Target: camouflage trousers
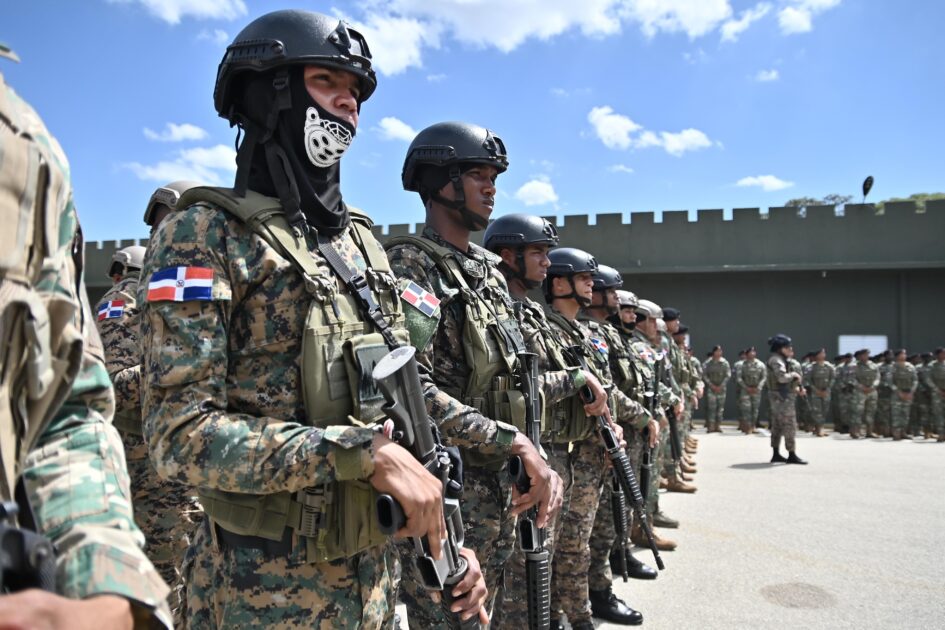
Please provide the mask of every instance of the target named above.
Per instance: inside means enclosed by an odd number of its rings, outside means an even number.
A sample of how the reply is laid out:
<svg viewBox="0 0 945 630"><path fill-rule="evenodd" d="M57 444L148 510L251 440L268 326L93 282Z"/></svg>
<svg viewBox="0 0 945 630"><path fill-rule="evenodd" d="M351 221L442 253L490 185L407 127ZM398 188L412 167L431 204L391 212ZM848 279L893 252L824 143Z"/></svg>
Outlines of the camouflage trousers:
<svg viewBox="0 0 945 630"><path fill-rule="evenodd" d="M233 548L217 545L213 540L209 518L205 520L197 532L184 562L183 571L186 584L186 599L183 611L184 627L199 629L263 628L332 630L337 629L375 630L385 627L385 620L393 619L394 591L391 577L394 562L391 544L373 548L350 558L321 563L308 563L286 556L274 556L262 550L244 547Z"/></svg>
<svg viewBox="0 0 945 630"><path fill-rule="evenodd" d="M894 397L899 398L895 394L887 390L879 394L877 398L877 402L875 418L875 431L881 435L888 433L891 428L891 414L892 400Z"/></svg>
<svg viewBox="0 0 945 630"><path fill-rule="evenodd" d="M512 555L516 545L516 518L510 514L511 506L511 486L506 468L496 472L480 467L469 466L464 469L463 494L461 506L465 533L465 547L473 550L478 558L488 591L487 610L491 614L497 591L507 562ZM442 606L432 600L423 583L412 559L413 544L397 544L403 568L403 577L400 588L400 596L407 609L409 626L413 628L442 628L448 625Z"/></svg>
<svg viewBox="0 0 945 630"><path fill-rule="evenodd" d="M797 422L800 429L805 430L809 429L809 424L811 424L811 413L810 404L807 396L803 396L797 395L795 399L796 412Z"/></svg>
<svg viewBox="0 0 945 630"><path fill-rule="evenodd" d="M769 393L768 397L771 411L771 447L779 450L782 435L784 439L786 449L790 452L795 450L795 440L797 429L795 396L791 395L783 397L776 393Z"/></svg>
<svg viewBox="0 0 945 630"><path fill-rule="evenodd" d="M851 434L855 430L859 432L860 429L869 432L874 430L875 417L876 413L877 393L875 390L869 393L864 392L859 386L853 392L851 425L850 426Z"/></svg>
<svg viewBox="0 0 945 630"><path fill-rule="evenodd" d="M919 434L927 430L931 431L930 414L931 405L929 392L924 392L917 390L915 394L913 409L910 416L910 420L912 425L912 433Z"/></svg>
<svg viewBox="0 0 945 630"><path fill-rule="evenodd" d="M743 390L738 399L739 419L739 426L741 430L746 431L756 426L760 409L761 398L762 396L760 390L752 395L747 390Z"/></svg>
<svg viewBox="0 0 945 630"><path fill-rule="evenodd" d="M850 431L854 425L855 414L854 395L852 391L848 392L841 392L839 399L840 422L844 430ZM855 426L859 426L858 420Z"/></svg>
<svg viewBox="0 0 945 630"><path fill-rule="evenodd" d="M812 387L808 397L809 408L810 406L811 423L816 431L823 428L829 411L831 407L831 397L828 390L825 397L818 396L815 389Z"/></svg>
<svg viewBox="0 0 945 630"><path fill-rule="evenodd" d="M492 628L526 628L528 621L527 582L525 556L517 543L515 549L505 566L505 574L495 598L495 605L491 623ZM564 485L564 502L557 516L550 520L544 531L544 548L549 551L550 562L553 563L557 531L560 526L560 522L569 507L572 487L572 469L567 444L553 444L545 446L548 455L548 464L561 478Z"/></svg>
<svg viewBox="0 0 945 630"><path fill-rule="evenodd" d="M591 615L588 591L588 574L590 563L590 552L589 543L600 498L604 472L605 453L598 435L574 444L570 453L571 468L573 472L571 493L568 511L561 516L552 570L552 616L557 618L562 611L572 625L579 621L590 621Z"/></svg>
<svg viewBox="0 0 945 630"><path fill-rule="evenodd" d="M675 465L671 458L671 454L667 452L670 432L668 428L660 429L659 443L652 453L651 458L652 471L649 477L646 499L646 514L651 517L658 509L658 500L660 473L665 472L665 468L668 463L671 468L671 474L675 476Z"/></svg>
<svg viewBox="0 0 945 630"><path fill-rule="evenodd" d="M936 387L932 387L930 411L930 424L932 432L942 436L945 431L945 396L943 396L942 390Z"/></svg>
<svg viewBox="0 0 945 630"><path fill-rule="evenodd" d="M894 393L891 402L891 428L895 431L904 431L908 429L911 409L912 409L912 400L904 400L896 393Z"/></svg>
<svg viewBox="0 0 945 630"><path fill-rule="evenodd" d="M171 589L167 599L176 623L180 621L177 616L183 598L184 584L181 578L180 566L196 529L202 518L202 509L193 491L185 486L161 479L149 459L147 446L142 436L127 432L121 431L131 484L132 498L135 521L145 536L145 553Z"/></svg>
<svg viewBox="0 0 945 630"><path fill-rule="evenodd" d="M717 393L711 390L711 388L707 387L704 398L706 402L706 427L711 428L716 425L721 423L723 419L726 396L726 392L724 391Z"/></svg>

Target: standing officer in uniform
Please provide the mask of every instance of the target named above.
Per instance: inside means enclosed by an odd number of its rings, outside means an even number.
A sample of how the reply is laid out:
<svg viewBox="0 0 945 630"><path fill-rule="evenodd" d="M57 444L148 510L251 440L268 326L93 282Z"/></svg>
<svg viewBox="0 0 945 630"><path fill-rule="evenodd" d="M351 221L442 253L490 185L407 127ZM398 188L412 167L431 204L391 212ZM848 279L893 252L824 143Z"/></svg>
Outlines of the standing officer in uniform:
<svg viewBox="0 0 945 630"><path fill-rule="evenodd" d="M891 437L892 433L891 420L891 408L892 400L895 395L892 383L892 373L895 363L895 357L892 350L887 349L877 357L881 361L878 365L880 380L877 390L876 433L884 437Z"/></svg>
<svg viewBox="0 0 945 630"><path fill-rule="evenodd" d="M440 302L440 322L418 334L416 308L406 310L420 361L429 368L436 386L512 431L524 427L524 406L514 404L521 392L516 388L519 354L525 350L523 334L505 280L496 268L498 257L469 241L472 232L485 228L494 205L497 178L508 166L507 154L501 139L485 128L459 121L434 124L418 133L408 149L402 174L403 189L418 192L426 210L426 226L421 237L408 236L391 239L385 244L393 272ZM507 473L507 457L482 457L464 450L463 520L466 525L465 542L481 558L490 600L487 607L490 611L506 562L515 550L515 516L522 511ZM410 623L426 628L443 624L440 607L431 605L414 572L414 579L404 579L402 594L410 615ZM561 489L559 476L538 459L543 467L541 483L549 496L542 498L540 525L560 506ZM563 370L543 375L542 391L553 400L574 389L573 374ZM531 446L523 433L515 437Z"/></svg>
<svg viewBox="0 0 945 630"><path fill-rule="evenodd" d="M840 362L837 366L836 373L836 394L839 422L835 418L835 427L841 432L849 432L853 423L853 396L855 363L852 361L853 357L852 353L846 353L840 357Z"/></svg>
<svg viewBox="0 0 945 630"><path fill-rule="evenodd" d="M937 442L945 442L945 347L939 347L934 352L935 361L930 363L926 369L926 378L930 393L931 403L931 429L937 436Z"/></svg>
<svg viewBox="0 0 945 630"><path fill-rule="evenodd" d="M723 418L727 390L727 384L731 376L731 368L728 362L724 357L722 347L716 344L712 349L703 365L704 381L708 389L706 396L707 402L707 410L706 427L708 432L722 432L721 425Z"/></svg>
<svg viewBox="0 0 945 630"><path fill-rule="evenodd" d="M801 388L802 375L798 371L789 369L790 361L793 357L793 350L791 338L783 334L776 334L768 340L772 352L767 364L767 383L771 414L771 443L773 451L772 463L783 462L795 464L807 464L807 461L797 457L795 450L795 436L797 431L795 398ZM780 443L782 435L789 454L786 459L780 453Z"/></svg>
<svg viewBox="0 0 945 630"><path fill-rule="evenodd" d="M850 436L855 439L862 437L879 437L874 431L877 397L877 387L880 381L880 374L878 366L870 360L869 349L862 349L853 354L856 361L852 371L853 397L852 405L853 409Z"/></svg>
<svg viewBox="0 0 945 630"><path fill-rule="evenodd" d="M98 329L103 342L106 368L115 390L116 410L114 423L122 437L131 483L135 519L145 536L145 551L172 590L169 602L173 615L178 614L183 593L179 567L200 517L200 506L192 490L181 484L161 479L150 462L147 445L143 439L140 390L141 358L139 331L140 310L138 303L139 278L145 255L145 247L132 246L116 252L109 274L115 284L103 297L96 308ZM144 217L152 232L160 221L171 211L176 200L170 198L200 184L189 182L173 182L156 190L149 201Z"/></svg>
<svg viewBox="0 0 945 630"><path fill-rule="evenodd" d="M737 421L740 430L744 433L746 432L744 428L745 424L743 411L740 404L742 392L740 382L740 370L745 360L746 350L739 350L738 359L732 366L732 378L735 388L735 393Z"/></svg>
<svg viewBox="0 0 945 630"><path fill-rule="evenodd" d="M219 68L214 100L217 112L246 132L238 153L235 188L192 188L180 198L178 209L156 229L142 276L149 280L142 309L144 431L158 473L197 488L206 515L182 567L188 590L183 618L195 628L279 625L288 628L337 627L379 628L392 620L395 594L391 546L377 526L375 492L392 493L408 520L397 536L429 536L432 556L439 556L444 531L442 485L409 452L375 429L383 422L382 400L370 375L377 360L408 340L401 290L366 216L341 199L339 161L355 135L360 107L377 85L366 41L338 19L303 11L276 11L254 20L231 43ZM535 484L518 506L522 509L549 499L550 481L539 455L527 439L449 398L421 374L427 409L446 442L502 459L518 453ZM462 551L471 568L453 591L461 617L481 616L486 592L474 553Z"/></svg>
<svg viewBox="0 0 945 630"><path fill-rule="evenodd" d="M742 426L742 431L747 434L754 433L755 429L759 427L759 416L761 399L766 377L766 368L764 363L757 358L756 348L752 346L745 350L745 359L737 373L738 386L740 393L738 402L744 422Z"/></svg>
<svg viewBox="0 0 945 630"><path fill-rule="evenodd" d="M813 435L820 437L824 436L823 429L831 402L831 393L835 377L835 369L833 365L826 361L826 350L822 348L814 353L814 360L805 374L804 385L808 393L808 398L810 406L813 427L811 431Z"/></svg>
<svg viewBox="0 0 945 630"><path fill-rule="evenodd" d="M550 429L548 420L554 407L565 401L578 404L578 389L586 383L595 395L595 402L584 406L585 413L591 415L606 408L606 393L592 372L573 367L564 357L559 336L547 321L543 307L526 296L529 289L537 289L545 279L550 265L549 249L558 245L557 232L553 224L538 216L523 214L509 214L496 219L486 228L483 246L501 259L497 267L507 281L510 295L519 314L526 349L536 354L541 378L566 369L571 375L571 388L558 388L554 398L543 397L546 418L542 439L549 464L562 479L565 507L569 501L571 485L571 468L566 444L557 443L558 433ZM492 621L493 627L526 627L528 610L525 554L517 547L506 565L504 579L496 596L496 606ZM566 507L549 521L544 532L544 547L553 561L558 525Z"/></svg>
<svg viewBox="0 0 945 630"><path fill-rule="evenodd" d="M892 390L891 411L891 430L893 439L898 441L902 439L907 431L914 394L918 385L918 377L915 367L906 360L907 354L905 349L899 349L894 356L895 360L889 375L889 382Z"/></svg>
<svg viewBox="0 0 945 630"><path fill-rule="evenodd" d="M665 353L671 367L671 384L683 402L682 413L677 413L677 427L682 441L687 407L695 407L695 394L692 388L689 358L682 349L674 340L681 324L679 310L668 306L663 311L662 319L666 330L659 330L662 351ZM681 479L681 474L672 458L670 445L668 438L660 445L663 461L662 473L666 480L668 491L673 492L694 493L697 488Z"/></svg>
<svg viewBox="0 0 945 630"><path fill-rule="evenodd" d="M119 435L110 422L115 403L104 363L100 339L93 325L83 278L84 246L73 202L68 163L58 142L52 137L34 110L6 85L0 73L0 293L0 501L0 517L6 527L0 573L0 618L4 627L85 629L172 626L166 600L168 589L142 551L143 539L133 520L130 489ZM0 45L0 57L17 60L10 50Z"/></svg>

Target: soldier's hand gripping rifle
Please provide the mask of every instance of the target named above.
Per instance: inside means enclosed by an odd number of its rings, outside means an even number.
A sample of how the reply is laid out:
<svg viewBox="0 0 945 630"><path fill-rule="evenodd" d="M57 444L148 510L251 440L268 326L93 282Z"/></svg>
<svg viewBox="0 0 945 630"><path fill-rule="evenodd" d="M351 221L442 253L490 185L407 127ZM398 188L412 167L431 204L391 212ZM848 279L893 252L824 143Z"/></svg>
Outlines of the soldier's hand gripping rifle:
<svg viewBox="0 0 945 630"><path fill-rule="evenodd" d="M645 504L639 484L626 452L620 445L614 433L606 419L602 416L594 416L618 485L630 501L635 516L639 521L657 565L660 570L666 569L655 543L651 527L645 514ZM576 346L572 346L567 349L568 356L584 370L588 369L586 361L580 348ZM590 388L585 385L580 390L580 395L585 404L594 402L594 395Z"/></svg>
<svg viewBox="0 0 945 630"><path fill-rule="evenodd" d="M51 592L55 592L55 553L52 543L45 537L28 529L15 527L14 520L19 510L18 503L3 501L0 505L0 595L35 588Z"/></svg>
<svg viewBox="0 0 945 630"><path fill-rule="evenodd" d="M453 468L449 455L434 433L428 416L421 386L413 346L403 346L391 351L378 362L373 371L373 378L386 401L383 410L395 425L394 439L407 450L432 474L440 480L443 486L443 506L446 528L446 538L442 543L443 555L439 560L433 556L427 536L412 539L415 550L414 560L426 589L440 591L441 601L450 629L479 630L481 626L476 616L464 621L450 609L453 602L452 589L465 575L468 569L467 561L459 553L463 547L464 535L460 504L462 485L451 476ZM406 518L400 505L394 497L385 494L378 497L376 508L381 531L390 536L406 525Z"/></svg>
<svg viewBox="0 0 945 630"><path fill-rule="evenodd" d="M518 518L518 536L520 547L525 556L526 570L529 630L548 630L550 626L550 572L549 553L545 546L545 530L537 528L538 506L531 508ZM533 353L523 352L518 354L520 370L521 391L525 400L525 423L527 435L537 450L541 451L540 438L542 410L539 389L537 356ZM520 457L516 456L509 460L509 475L520 493L527 493L530 488L530 481Z"/></svg>

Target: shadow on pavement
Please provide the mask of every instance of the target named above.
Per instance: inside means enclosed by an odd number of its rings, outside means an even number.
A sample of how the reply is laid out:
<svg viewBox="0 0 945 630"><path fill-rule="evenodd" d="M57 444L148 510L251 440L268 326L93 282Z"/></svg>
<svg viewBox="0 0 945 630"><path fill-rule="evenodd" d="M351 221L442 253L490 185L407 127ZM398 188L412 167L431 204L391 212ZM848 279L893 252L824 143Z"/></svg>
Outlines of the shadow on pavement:
<svg viewBox="0 0 945 630"><path fill-rule="evenodd" d="M729 466L729 468L747 470L753 470L774 467L774 464L767 462L755 462L751 463L747 463L735 464Z"/></svg>

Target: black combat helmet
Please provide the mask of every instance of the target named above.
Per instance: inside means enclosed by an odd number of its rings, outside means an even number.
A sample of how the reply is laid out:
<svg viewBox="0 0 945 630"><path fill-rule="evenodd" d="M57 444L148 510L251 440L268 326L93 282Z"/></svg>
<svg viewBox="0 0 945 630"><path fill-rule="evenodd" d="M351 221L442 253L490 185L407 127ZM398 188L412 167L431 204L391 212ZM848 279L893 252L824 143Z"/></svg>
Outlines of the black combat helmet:
<svg viewBox="0 0 945 630"><path fill-rule="evenodd" d="M544 218L534 215L516 213L503 216L490 223L486 229L483 243L484 247L497 254L504 248L515 250L517 270L512 268L504 262L499 263L500 270L508 277L517 278L530 290L540 287L540 281L529 280L526 276L524 249L525 245L546 245L550 247L556 247L559 241L556 227Z"/></svg>
<svg viewBox="0 0 945 630"><path fill-rule="evenodd" d="M247 72L259 73L281 66L295 64L326 66L350 72L359 78L360 88L359 102L367 101L376 88L376 75L371 66L371 55L365 38L343 21L313 12L298 10L279 10L261 16L245 27L228 47L218 69L214 93L214 104L219 116L230 120L233 101L241 91L235 87Z"/></svg>
<svg viewBox="0 0 945 630"><path fill-rule="evenodd" d="M792 340L789 336L779 333L768 339L768 343L772 352L778 352L781 348L792 346Z"/></svg>
<svg viewBox="0 0 945 630"><path fill-rule="evenodd" d="M572 290L571 294L555 297L564 298L573 298L582 306L589 306L590 300L576 294L573 278L575 274L588 272L593 274L598 268L598 264L595 258L587 252L576 248L559 248L549 252L550 265L547 272L548 273L545 283L545 299L550 304L553 299L551 286L554 277L567 277Z"/></svg>
<svg viewBox="0 0 945 630"><path fill-rule="evenodd" d="M623 281L620 273L615 268L601 264L594 273L594 291L602 291L608 289L620 289L623 285Z"/></svg>
<svg viewBox="0 0 945 630"><path fill-rule="evenodd" d="M490 165L500 173L507 169L509 164L504 143L492 131L474 124L459 122L445 122L432 125L419 132L409 146L402 171L402 183L405 190L418 192L425 204L429 198L460 212L468 230L480 230L486 227L487 219L469 211L465 204L465 197L461 180L462 173L475 165ZM439 195L439 191L449 182L453 184L456 200L448 200Z"/></svg>

